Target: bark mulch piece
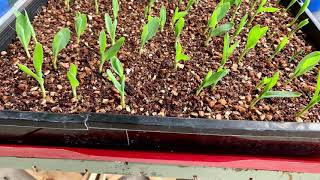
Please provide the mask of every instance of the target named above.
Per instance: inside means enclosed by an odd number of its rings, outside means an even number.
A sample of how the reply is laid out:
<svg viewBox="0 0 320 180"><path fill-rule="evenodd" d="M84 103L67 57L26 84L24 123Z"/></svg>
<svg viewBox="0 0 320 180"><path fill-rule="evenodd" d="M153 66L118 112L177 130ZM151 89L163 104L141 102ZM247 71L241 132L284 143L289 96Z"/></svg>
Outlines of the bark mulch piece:
<svg viewBox="0 0 320 180"><path fill-rule="evenodd" d="M175 55L174 42L175 38L168 21L164 32L159 32L146 46L143 54L139 56L140 36L144 22L143 15L148 1L120 0L120 8L117 31L117 38L124 36L126 41L118 56L120 60L124 65L126 74L127 94L126 99L127 107L124 111L119 108L119 96L111 83L104 77L98 74L99 58L99 50L98 41L99 33L104 27L104 12L112 13L112 2L105 0L100 0L100 9L101 15L95 15L94 2L79 0L72 1L72 12L66 12L63 0L49 0L48 6L43 8L42 12L34 19L33 23L38 39L44 45L45 57L43 71L45 75L45 85L48 95L46 100L41 100L41 93L36 81L19 71L16 65L19 62L32 68L32 60L27 59L24 50L18 40L11 44L7 51L1 53L0 59L0 109L16 110L40 112L73 113L90 112L182 117L200 117L212 119L252 120L277 121L296 121L295 114L309 102L316 85L317 69L295 80L284 88L283 85L302 57L314 50L302 32L296 33L283 51L270 62L266 61L283 36L291 30L285 25L294 18L282 8L280 12L259 14L253 23L270 27L267 37L262 39L255 49L250 52L241 64L237 64L237 59L244 48L249 29L245 28L239 38L240 46L229 60L225 66L232 71L217 86L214 92L206 88L199 96L195 96L195 90L201 82L206 73L211 69L215 70L219 67L223 46L223 38L215 37L209 47L203 46L206 38L204 32L209 18L217 3L211 0L201 0L197 7L194 7L186 17L186 24L182 34L181 41L185 53L193 59L185 63L183 69L173 70L173 63ZM250 102L257 94L255 87L263 77L273 75L277 70L281 70L281 78L276 89L297 91L303 94L300 98L288 99L270 99L259 102L254 110L249 108ZM63 27L68 27L73 31L72 40L65 50L61 52L58 62L59 70L54 72L51 62L52 58L51 43L56 32ZM78 93L81 99L77 102L72 99L71 88L66 76L70 63L74 63L78 66L79 72L78 77L81 84L78 89ZM80 45L76 45L76 37L74 27L74 18L77 10L87 14L89 26L86 32L82 37ZM166 6L169 14L168 20L171 20L176 5L168 0L157 2L152 14L158 15L162 3ZM303 117L304 122L317 122L320 118L319 105ZM244 1L236 20L237 24L245 13L249 11L249 1ZM302 48L306 51L295 60L289 63L290 57ZM276 3L271 2L267 4L278 8ZM110 65L106 62L105 71ZM222 22L227 22L228 16ZM186 7L182 4L181 9Z"/></svg>

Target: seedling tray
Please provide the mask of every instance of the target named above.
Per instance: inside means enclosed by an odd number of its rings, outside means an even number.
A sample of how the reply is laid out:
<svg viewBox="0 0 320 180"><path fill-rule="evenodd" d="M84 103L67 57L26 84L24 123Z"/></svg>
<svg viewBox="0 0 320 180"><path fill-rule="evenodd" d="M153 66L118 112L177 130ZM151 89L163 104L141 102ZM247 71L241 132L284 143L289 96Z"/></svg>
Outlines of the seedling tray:
<svg viewBox="0 0 320 180"><path fill-rule="evenodd" d="M142 149L172 151L217 152L230 153L240 153L274 155L320 155L320 124L314 123L297 123L289 122L285 123L277 122L266 122L222 120L191 119L124 115L102 114L91 113L73 114L38 113L28 112L8 111L4 110L0 112L0 138L3 143L10 143L44 145L65 146L73 146L96 148L106 148L104 147L135 149ZM0 26L1 48L5 48L15 36L14 29L14 20L13 16L6 19L6 22ZM309 36L310 40L317 40L320 36L320 25L308 10L301 18L308 17L311 19L311 23L304 29ZM31 17L37 12L42 5L46 4L46 0L39 0L32 3L27 2L20 7L28 12ZM292 12L296 12L299 7L298 3L292 8ZM316 42L318 47L320 47L319 42Z"/></svg>

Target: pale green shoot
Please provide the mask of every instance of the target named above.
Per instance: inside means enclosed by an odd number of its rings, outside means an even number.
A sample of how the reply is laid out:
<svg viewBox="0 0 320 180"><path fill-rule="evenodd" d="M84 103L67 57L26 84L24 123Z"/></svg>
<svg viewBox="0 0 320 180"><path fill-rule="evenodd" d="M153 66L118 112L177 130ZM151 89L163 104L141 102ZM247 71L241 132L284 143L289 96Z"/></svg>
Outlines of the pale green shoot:
<svg viewBox="0 0 320 180"><path fill-rule="evenodd" d="M195 4L196 0L188 0L188 2L186 10L187 11L189 12L194 4Z"/></svg>
<svg viewBox="0 0 320 180"><path fill-rule="evenodd" d="M309 54L302 59L297 66L294 72L294 73L287 82L286 84L293 80L294 79L302 75L311 70L319 63L320 59L320 51L316 51Z"/></svg>
<svg viewBox="0 0 320 180"><path fill-rule="evenodd" d="M286 8L286 12L287 11L293 6L296 1L297 0L291 0L289 4Z"/></svg>
<svg viewBox="0 0 320 180"><path fill-rule="evenodd" d="M43 49L41 44L40 43L36 43L36 44L33 55L33 64L35 71L35 73L27 67L21 64L18 64L19 69L28 75L32 77L39 83L43 98L47 97L46 96L46 92L44 86L44 80L42 71L43 59Z"/></svg>
<svg viewBox="0 0 320 180"><path fill-rule="evenodd" d="M112 4L114 19L116 20L118 18L119 8L119 4L118 0L112 0Z"/></svg>
<svg viewBox="0 0 320 180"><path fill-rule="evenodd" d="M104 34L102 30L102 33L100 33L100 37L101 36L98 40L102 42L99 42L100 48L101 57L99 69L99 73L102 73L103 68L105 61L111 59L112 57L116 57L117 54L123 45L125 41L125 39L126 38L122 37L116 41L114 45L113 45L106 51L105 52L106 46L105 48L104 42L106 38L102 37L105 36L105 32Z"/></svg>
<svg viewBox="0 0 320 180"><path fill-rule="evenodd" d="M248 35L248 37L246 45L244 50L241 54L239 59L238 62L241 62L242 60L249 51L255 47L261 38L265 36L268 30L268 27L260 27L260 25L255 25L250 31Z"/></svg>
<svg viewBox="0 0 320 180"><path fill-rule="evenodd" d="M160 28L162 33L164 30L164 29L166 22L167 18L165 5L164 7L162 4L160 11Z"/></svg>
<svg viewBox="0 0 320 180"><path fill-rule="evenodd" d="M286 45L289 41L289 38L286 36L284 36L282 40L281 40L279 44L276 48L275 52L272 54L268 60L269 61L271 61L279 52L283 50Z"/></svg>
<svg viewBox="0 0 320 180"><path fill-rule="evenodd" d="M301 94L297 92L285 91L273 91L271 90L277 83L279 79L280 73L279 71L272 76L274 77L269 78L265 78L261 81L257 87L257 88L264 87L264 90L254 99L250 105L251 108L253 108L260 100L268 98L289 98L300 97L301 95Z"/></svg>
<svg viewBox="0 0 320 180"><path fill-rule="evenodd" d="M241 18L243 19L241 19L237 29L236 30L234 34L233 38L236 38L242 31L246 24L248 20L248 14L244 14L246 15Z"/></svg>
<svg viewBox="0 0 320 180"><path fill-rule="evenodd" d="M188 12L187 11L183 11L179 12L179 8L177 7L174 12L174 13L171 24L171 28L173 29L173 26L174 28L176 22L181 18L184 18L187 14Z"/></svg>
<svg viewBox="0 0 320 180"><path fill-rule="evenodd" d="M239 46L239 42L237 40L234 44L230 46L230 38L228 32L224 37L224 43L223 54L221 62L220 68L223 68L229 58L233 53L235 49Z"/></svg>
<svg viewBox="0 0 320 180"><path fill-rule="evenodd" d="M208 46L210 42L210 40L214 37L218 36L222 36L232 29L234 25L233 23L229 22L227 23L222 25L215 28L216 29L211 29L209 33L208 37L205 43L206 46Z"/></svg>
<svg viewBox="0 0 320 180"><path fill-rule="evenodd" d="M112 20L109 14L107 12L105 15L105 23L106 29L109 35L111 40L111 44L114 45L116 38L116 34L117 22L117 18L116 20L115 18L113 23Z"/></svg>
<svg viewBox="0 0 320 180"><path fill-rule="evenodd" d="M153 17L149 16L148 21L148 23L144 25L142 33L141 38L140 55L143 51L143 49L146 43L155 36L158 31L160 25L160 21L158 17Z"/></svg>
<svg viewBox="0 0 320 180"><path fill-rule="evenodd" d="M309 24L309 21L310 20L306 19L302 21L294 28L296 29L294 29L290 32L288 36L289 38L296 32L301 29L305 26Z"/></svg>
<svg viewBox="0 0 320 180"><path fill-rule="evenodd" d="M52 44L53 52L53 66L56 71L57 69L57 61L59 52L65 48L69 42L70 40L71 35L71 31L67 28L62 28L54 37L54 39Z"/></svg>
<svg viewBox="0 0 320 180"><path fill-rule="evenodd" d="M184 18L180 18L177 22L175 26L175 33L176 41L180 41L180 36L183 28L185 24L185 22Z"/></svg>
<svg viewBox="0 0 320 180"><path fill-rule="evenodd" d="M79 45L80 41L80 37L85 31L87 27L87 17L86 15L79 12L77 12L76 17L75 28L77 36L77 42Z"/></svg>
<svg viewBox="0 0 320 180"><path fill-rule="evenodd" d="M113 83L115 88L116 88L120 95L120 103L122 108L124 108L126 107L125 100L125 76L123 67L121 63L118 58L114 57L111 58L111 63L112 69L119 77L119 82L117 79L113 74L111 70L109 68L106 73L106 74L111 82Z"/></svg>
<svg viewBox="0 0 320 180"><path fill-rule="evenodd" d="M152 9L154 7L155 1L156 0L149 0L149 2L147 6L145 8L144 14L144 18L147 19L149 15L150 17Z"/></svg>
<svg viewBox="0 0 320 180"><path fill-rule="evenodd" d="M67 77L70 83L72 90L73 98L78 99L77 92L77 88L80 84L78 80L77 79L77 69L76 65L72 63L70 66L69 71L67 73Z"/></svg>
<svg viewBox="0 0 320 180"><path fill-rule="evenodd" d="M250 22L249 20L249 24L250 26L256 16L261 13L271 13L275 12L279 10L278 8L270 7L264 7L267 2L267 0L261 0L261 1L257 10L251 18Z"/></svg>
<svg viewBox="0 0 320 180"><path fill-rule="evenodd" d="M67 8L67 11L70 11L70 0L65 0L64 2Z"/></svg>
<svg viewBox="0 0 320 180"><path fill-rule="evenodd" d="M176 70L178 66L180 61L186 61L190 60L190 57L182 52L182 46L180 42L178 40L175 44L176 54L175 59L175 63L174 67Z"/></svg>
<svg viewBox="0 0 320 180"><path fill-rule="evenodd" d="M214 74L212 70L211 70L208 72L200 86L198 88L196 92L197 97L198 96L204 88L210 87L210 85L212 89L214 89L218 83L220 81L231 71L227 69L220 69L216 72Z"/></svg>
<svg viewBox="0 0 320 180"><path fill-rule="evenodd" d="M99 12L99 0L95 0L94 3L95 1L95 11L98 16Z"/></svg>
<svg viewBox="0 0 320 180"><path fill-rule="evenodd" d="M310 3L310 0L305 0L304 3L300 9L296 16L293 20L292 22L287 25L289 27L293 25L298 19L306 10L308 7Z"/></svg>
<svg viewBox="0 0 320 180"><path fill-rule="evenodd" d="M320 102L320 70L318 75L317 82L317 83L315 92L311 100L307 106L298 113L297 114L296 116L299 117L301 116L316 105L317 104Z"/></svg>

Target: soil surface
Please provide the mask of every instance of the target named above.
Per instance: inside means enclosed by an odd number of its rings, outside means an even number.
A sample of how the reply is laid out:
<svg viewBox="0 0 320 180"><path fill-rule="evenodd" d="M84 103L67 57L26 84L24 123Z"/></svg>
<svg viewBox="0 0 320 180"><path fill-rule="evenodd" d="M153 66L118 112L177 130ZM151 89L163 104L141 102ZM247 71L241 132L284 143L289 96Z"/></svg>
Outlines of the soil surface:
<svg viewBox="0 0 320 180"><path fill-rule="evenodd" d="M283 9L275 13L259 14L252 23L270 27L268 33L239 65L237 60L244 47L249 29L245 28L239 38L240 46L227 62L226 67L232 71L217 86L214 92L206 88L199 96L195 96L195 91L208 71L212 68L215 72L220 64L223 46L223 37L215 37L209 47L204 46L207 21L216 6L217 2L210 0L200 0L199 4L190 11L186 18L186 24L181 37L181 42L185 53L191 57L190 61L184 63L184 67L177 70L172 69L175 55L174 42L175 38L170 26L170 21L177 3L167 0L157 2L152 13L157 16L162 4L166 5L169 17L164 32L160 32L146 45L143 54L139 56L139 44L144 20L143 15L147 0L120 0L120 8L117 31L117 38L123 36L127 39L124 46L120 51L118 57L124 65L126 74L126 109L121 110L119 106L119 95L107 78L98 74L99 58L98 34L104 27L104 12L112 13L112 6L110 0L100 0L100 15L95 15L95 11L93 1L73 0L70 13L65 10L64 1L49 0L49 4L35 18L33 23L39 41L44 45L45 59L43 70L48 98L43 101L37 82L19 70L16 65L19 62L33 68L31 60L26 58L25 52L18 40L11 44L7 51L1 52L0 61L0 109L41 112L72 113L90 112L147 115L151 116L198 117L216 119L317 122L320 118L319 104L301 119L295 118L295 114L309 102L314 92L317 74L316 69L284 86L285 82L303 56L313 51L313 47L308 42L304 34L300 31L293 36L285 49L270 62L266 60L272 54L281 37L288 34L291 29L286 27L287 23L294 18ZM258 93L255 87L263 77L273 75L277 70L281 70L281 78L274 90L290 90L302 93L301 98L287 99L269 99L260 101L253 110L249 108L250 102ZM54 71L51 63L52 57L51 45L54 34L64 27L69 27L72 31L72 39L68 46L60 53L58 63L59 67L58 71ZM81 85L78 89L79 101L73 100L70 86L66 76L70 63L76 63L79 69L78 76ZM86 32L81 38L81 43L77 46L74 25L74 17L78 10L88 15L88 28ZM249 0L245 0L236 18L237 25L243 15L249 11ZM298 58L290 62L290 58L301 49L305 50ZM229 14L220 24L227 22L234 10L232 9ZM268 6L280 7L275 3L268 3ZM104 71L111 66L106 61ZM186 4L182 4L179 9L184 9ZM34 47L32 43L30 50Z"/></svg>

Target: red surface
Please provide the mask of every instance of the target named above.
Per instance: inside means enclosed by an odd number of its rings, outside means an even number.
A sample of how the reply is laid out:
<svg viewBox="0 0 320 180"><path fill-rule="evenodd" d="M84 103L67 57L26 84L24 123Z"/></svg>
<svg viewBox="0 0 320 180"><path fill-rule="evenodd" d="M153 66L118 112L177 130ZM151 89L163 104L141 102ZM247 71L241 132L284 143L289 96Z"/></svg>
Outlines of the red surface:
<svg viewBox="0 0 320 180"><path fill-rule="evenodd" d="M165 153L161 152L139 151L111 150L100 150L94 149L74 148L52 147L26 146L5 145L0 145L0 156L11 157L41 158L60 159L85 160L110 161L140 162L141 163L166 164L197 166L208 166L213 167L234 168L255 169L264 170L274 170L294 172L320 173L320 158L291 158L269 157L226 155L213 155L199 154L177 153Z"/></svg>

